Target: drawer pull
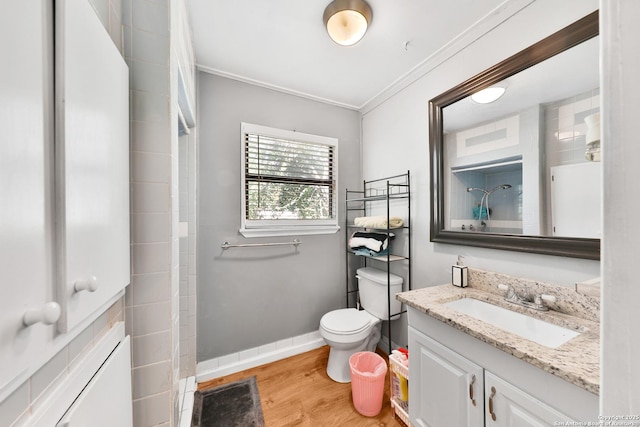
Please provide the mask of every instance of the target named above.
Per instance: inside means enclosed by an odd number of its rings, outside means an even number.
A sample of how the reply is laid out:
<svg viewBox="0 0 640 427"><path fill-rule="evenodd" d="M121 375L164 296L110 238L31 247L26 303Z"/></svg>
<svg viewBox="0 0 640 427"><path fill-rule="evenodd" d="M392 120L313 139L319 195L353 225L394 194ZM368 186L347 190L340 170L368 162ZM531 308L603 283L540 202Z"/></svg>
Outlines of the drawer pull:
<svg viewBox="0 0 640 427"><path fill-rule="evenodd" d="M98 287L97 280L96 276L92 276L85 280L79 280L74 283L74 289L76 293L82 291L95 292Z"/></svg>
<svg viewBox="0 0 640 427"><path fill-rule="evenodd" d="M489 412L491 417L493 421L496 421L496 416L494 412L493 405L493 400L496 394L496 389L492 385L491 389L491 393L488 404L489 408Z"/></svg>
<svg viewBox="0 0 640 427"><path fill-rule="evenodd" d="M23 317L23 324L26 326L30 326L38 323L42 323L46 325L51 325L58 321L61 313L60 305L56 302L48 302L40 308L34 308L26 311Z"/></svg>
<svg viewBox="0 0 640 427"><path fill-rule="evenodd" d="M471 381L469 385L469 397L471 401L473 406L476 406L476 401L474 398L474 385L476 381L476 377L475 374L472 374Z"/></svg>

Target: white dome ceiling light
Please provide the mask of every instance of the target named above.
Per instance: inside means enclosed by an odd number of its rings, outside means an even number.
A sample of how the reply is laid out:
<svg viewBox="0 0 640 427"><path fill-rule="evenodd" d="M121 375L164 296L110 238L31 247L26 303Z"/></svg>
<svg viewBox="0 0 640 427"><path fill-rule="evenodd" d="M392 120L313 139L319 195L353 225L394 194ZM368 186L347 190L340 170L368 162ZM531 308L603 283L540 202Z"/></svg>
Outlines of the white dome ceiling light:
<svg viewBox="0 0 640 427"><path fill-rule="evenodd" d="M475 102L481 104L486 104L494 102L498 99L505 93L506 89L505 87L493 86L479 91L471 95L471 99Z"/></svg>
<svg viewBox="0 0 640 427"><path fill-rule="evenodd" d="M363 38L372 19L372 11L369 5L363 0L333 0L325 9L323 16L323 20L329 35L333 41L342 46L352 46Z"/></svg>

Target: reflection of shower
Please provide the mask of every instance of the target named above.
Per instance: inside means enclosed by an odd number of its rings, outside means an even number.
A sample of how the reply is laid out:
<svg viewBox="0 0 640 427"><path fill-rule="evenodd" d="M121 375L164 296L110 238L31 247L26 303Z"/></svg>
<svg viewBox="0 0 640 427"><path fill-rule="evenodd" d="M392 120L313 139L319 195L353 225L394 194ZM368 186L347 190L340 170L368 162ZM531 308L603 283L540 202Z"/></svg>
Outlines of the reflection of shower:
<svg viewBox="0 0 640 427"><path fill-rule="evenodd" d="M483 204L486 212L487 221L490 221L490 215L488 201L488 197L494 192L498 190L505 190L513 187L509 184L503 184L495 187L490 190L486 190L481 188L473 187L467 187L467 192L476 191L480 191L484 193L481 199L478 215L478 220L481 221L483 214Z"/></svg>

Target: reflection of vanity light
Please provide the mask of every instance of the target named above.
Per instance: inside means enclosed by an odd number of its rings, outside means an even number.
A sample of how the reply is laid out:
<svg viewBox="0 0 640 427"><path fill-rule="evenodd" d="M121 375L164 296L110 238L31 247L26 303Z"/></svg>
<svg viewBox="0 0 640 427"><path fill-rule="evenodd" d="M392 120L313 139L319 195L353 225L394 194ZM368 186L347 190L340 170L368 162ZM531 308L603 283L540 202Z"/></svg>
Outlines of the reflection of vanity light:
<svg viewBox="0 0 640 427"><path fill-rule="evenodd" d="M586 143L587 149L585 154L586 160L598 162L601 160L600 127L600 113L596 113L585 117L584 120L587 126Z"/></svg>
<svg viewBox="0 0 640 427"><path fill-rule="evenodd" d="M487 104L495 101L501 97L505 93L506 89L503 87L493 86L495 87L490 87L482 90L471 95L471 99L475 102L481 104Z"/></svg>

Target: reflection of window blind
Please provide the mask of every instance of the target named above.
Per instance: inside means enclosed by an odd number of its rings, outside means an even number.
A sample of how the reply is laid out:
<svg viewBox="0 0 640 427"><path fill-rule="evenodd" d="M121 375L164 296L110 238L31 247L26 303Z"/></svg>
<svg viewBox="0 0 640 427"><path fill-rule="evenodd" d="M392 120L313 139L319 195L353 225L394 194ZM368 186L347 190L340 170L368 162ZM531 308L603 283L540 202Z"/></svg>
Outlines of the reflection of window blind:
<svg viewBox="0 0 640 427"><path fill-rule="evenodd" d="M328 145L297 141L251 133L244 133L245 169L245 218L249 220L270 219L300 219L326 220L335 218L335 201L334 146Z"/></svg>

